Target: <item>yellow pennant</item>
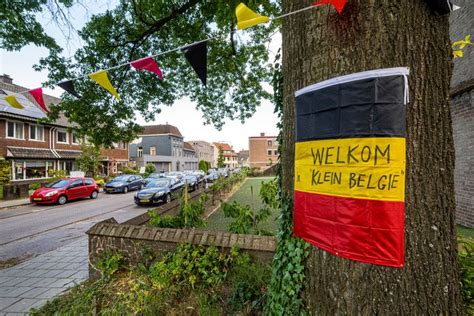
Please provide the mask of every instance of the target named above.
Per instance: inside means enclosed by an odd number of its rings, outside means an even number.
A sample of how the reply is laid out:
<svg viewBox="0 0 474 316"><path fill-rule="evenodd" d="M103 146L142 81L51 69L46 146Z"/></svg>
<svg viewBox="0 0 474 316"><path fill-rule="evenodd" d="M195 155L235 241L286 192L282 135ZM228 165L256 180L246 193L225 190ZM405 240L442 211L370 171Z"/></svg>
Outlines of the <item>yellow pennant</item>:
<svg viewBox="0 0 474 316"><path fill-rule="evenodd" d="M119 95L115 89L112 85L108 77L107 71L103 70L102 70L95 73L89 74L89 77L109 92L118 100L120 101L121 99Z"/></svg>
<svg viewBox="0 0 474 316"><path fill-rule="evenodd" d="M245 4L241 3L236 7L237 26L238 29L245 29L259 24L268 22L270 20L269 17L260 15L248 8Z"/></svg>
<svg viewBox="0 0 474 316"><path fill-rule="evenodd" d="M464 40L462 40L456 41L452 43L453 53L453 58L460 58L464 56L463 51L466 45L473 45L474 43L470 41L470 35L466 35Z"/></svg>
<svg viewBox="0 0 474 316"><path fill-rule="evenodd" d="M13 107L18 109L22 109L24 108L18 101L15 96L11 95L6 97L5 96L5 100Z"/></svg>
<svg viewBox="0 0 474 316"><path fill-rule="evenodd" d="M456 58L460 58L464 56L462 55L464 55L462 50L453 50L453 55L454 59Z"/></svg>

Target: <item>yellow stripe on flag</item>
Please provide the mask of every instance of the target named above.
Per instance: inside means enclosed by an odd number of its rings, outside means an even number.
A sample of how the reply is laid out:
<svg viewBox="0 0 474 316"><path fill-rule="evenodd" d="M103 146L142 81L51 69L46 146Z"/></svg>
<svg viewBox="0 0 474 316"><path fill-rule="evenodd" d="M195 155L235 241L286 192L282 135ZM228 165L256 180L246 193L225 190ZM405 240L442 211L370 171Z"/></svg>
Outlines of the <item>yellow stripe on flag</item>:
<svg viewBox="0 0 474 316"><path fill-rule="evenodd" d="M121 100L120 96L112 85L108 77L107 71L103 70L102 70L95 73L89 74L89 77L109 92L113 95L116 99Z"/></svg>
<svg viewBox="0 0 474 316"><path fill-rule="evenodd" d="M10 105L11 106L18 109L22 109L24 108L18 101L15 96L11 95L5 97L5 99Z"/></svg>
<svg viewBox="0 0 474 316"><path fill-rule="evenodd" d="M361 138L329 139L301 142L297 142L295 146L295 190L304 192L356 198L389 201L404 201L405 189L405 181L406 149L405 138L395 137L376 137L372 138Z"/></svg>
<svg viewBox="0 0 474 316"><path fill-rule="evenodd" d="M245 4L241 3L236 7L237 27L239 29L245 29L259 24L268 22L270 20L269 17L260 15L248 8Z"/></svg>

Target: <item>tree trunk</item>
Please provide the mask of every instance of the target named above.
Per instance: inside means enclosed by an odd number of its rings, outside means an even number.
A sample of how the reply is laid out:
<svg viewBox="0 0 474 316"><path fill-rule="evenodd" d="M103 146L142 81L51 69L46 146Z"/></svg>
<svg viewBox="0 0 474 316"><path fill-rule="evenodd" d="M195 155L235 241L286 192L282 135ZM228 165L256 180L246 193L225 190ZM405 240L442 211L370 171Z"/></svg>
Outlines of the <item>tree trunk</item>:
<svg viewBox="0 0 474 316"><path fill-rule="evenodd" d="M322 6L285 18L283 22L283 65L284 87L282 174L283 190L293 192L295 91L308 85L341 75L373 69L392 67L409 67L410 102L407 106L407 163L405 211L405 267L401 269L378 266L343 259L312 246L306 265L306 277L303 297L312 314L376 314L380 315L397 314L462 314L454 216L455 209L453 175L454 167L454 152L449 103L449 87L452 68L448 18L435 15L424 1L374 0L349 0L341 16L331 6ZM313 1L295 0L283 0L284 13L307 7Z"/></svg>

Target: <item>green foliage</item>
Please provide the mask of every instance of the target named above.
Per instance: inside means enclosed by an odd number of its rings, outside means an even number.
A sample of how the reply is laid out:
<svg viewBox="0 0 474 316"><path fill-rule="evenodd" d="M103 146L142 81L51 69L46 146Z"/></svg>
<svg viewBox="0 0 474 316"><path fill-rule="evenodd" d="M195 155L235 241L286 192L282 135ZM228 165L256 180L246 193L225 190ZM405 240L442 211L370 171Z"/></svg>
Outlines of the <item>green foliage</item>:
<svg viewBox="0 0 474 316"><path fill-rule="evenodd" d="M462 289L463 300L466 306L467 314L474 314L474 243L467 240L459 240L460 249L458 253L460 266Z"/></svg>
<svg viewBox="0 0 474 316"><path fill-rule="evenodd" d="M99 187L103 187L105 184L105 183L104 179L96 179L95 181Z"/></svg>
<svg viewBox="0 0 474 316"><path fill-rule="evenodd" d="M56 180L65 178L67 175L65 170L60 170L48 169L48 176L50 177L49 181L51 182L56 181Z"/></svg>
<svg viewBox="0 0 474 316"><path fill-rule="evenodd" d="M190 228L201 227L205 225L205 223L202 218L205 211L205 207L206 203L209 198L208 194L201 194L197 201L189 203L185 197L187 193L187 190L183 190L183 198L178 215L174 216L166 215L163 216L158 214L152 210L148 211L149 219L149 225L154 227L171 228Z"/></svg>
<svg viewBox="0 0 474 316"><path fill-rule="evenodd" d="M71 7L74 2L73 0L59 0L55 1L37 0L30 0L26 1L0 1L0 12L2 12L0 20L0 48L5 49L9 51L18 50L27 45L32 44L36 46L42 46L56 52L63 50L57 44L54 39L47 35L39 22L36 21L36 17L41 13L49 10L55 21L61 20L65 15L64 11Z"/></svg>
<svg viewBox="0 0 474 316"><path fill-rule="evenodd" d="M201 170L206 173L208 172L209 168L209 163L207 161L201 160L199 162L199 170Z"/></svg>
<svg viewBox="0 0 474 316"><path fill-rule="evenodd" d="M267 182L263 181L260 190L259 195L264 205L265 206L256 212L248 205L242 205L235 201L231 203L222 203L221 206L225 216L235 219L228 227L229 232L240 234L246 234L253 232L258 235L272 235L272 233L259 228L260 223L265 222L271 214L271 208L277 208L279 204L277 198L277 185L275 179Z"/></svg>
<svg viewBox="0 0 474 316"><path fill-rule="evenodd" d="M156 166L152 163L147 163L145 167L145 174L148 175L152 173L156 172Z"/></svg>
<svg viewBox="0 0 474 316"><path fill-rule="evenodd" d="M40 188L41 188L41 183L36 182L38 183L33 183L29 184L29 190L36 190Z"/></svg>
<svg viewBox="0 0 474 316"><path fill-rule="evenodd" d="M139 170L127 167L127 166L122 165L120 166L119 167L119 171L121 171L121 173L126 174L132 174L137 175L139 174Z"/></svg>
<svg viewBox="0 0 474 316"><path fill-rule="evenodd" d="M225 161L223 150L219 145L218 151L217 166L219 168L224 168L225 166L224 159Z"/></svg>
<svg viewBox="0 0 474 316"><path fill-rule="evenodd" d="M98 168L100 164L100 150L98 146L82 143L81 146L81 155L77 158L77 162L79 169L89 176L95 176Z"/></svg>
<svg viewBox="0 0 474 316"><path fill-rule="evenodd" d="M271 98L261 84L270 79L267 45L271 34L279 27L279 21L246 30L243 37L230 32L236 27L235 7L239 2L183 0L169 1L121 0L114 8L100 15L94 15L79 33L83 44L69 60L54 52L40 61L36 69L49 71L50 83L90 73L149 55L150 52L159 53L210 37L208 61L209 68L207 86L203 86L180 52L160 56L159 64L168 80L159 81L154 74L141 71L130 71L130 67L121 67L110 71L110 77L123 101L115 101L104 90L90 80L75 80L75 86L82 98L78 99L65 94L60 105L53 108L49 116L54 121L62 111L70 121L79 125L83 134L90 135L91 143L109 145L118 141L130 141L142 130L135 120L138 113L151 122L164 106L171 106L179 97L188 96L202 112L206 123L212 123L219 129L226 118L244 120L251 117L263 99ZM279 1L261 0L247 3L251 8L270 16L281 12Z"/></svg>
<svg viewBox="0 0 474 316"><path fill-rule="evenodd" d="M101 271L102 277L108 279L112 277L117 271L122 268L124 263L124 259L123 255L117 252L105 252L99 259L97 264L97 268Z"/></svg>
<svg viewBox="0 0 474 316"><path fill-rule="evenodd" d="M10 181L11 173L11 162L10 162L6 160L2 157L0 157L0 184L5 184L9 182Z"/></svg>
<svg viewBox="0 0 474 316"><path fill-rule="evenodd" d="M185 284L191 286L191 288L202 287L208 287L217 285L224 281L232 265L238 258L238 250L233 248L229 254L222 253L214 246L207 247L198 245L184 244L178 247L176 252L168 254L163 260L153 264L150 268L150 276L154 287L161 290L174 284Z"/></svg>
<svg viewBox="0 0 474 316"><path fill-rule="evenodd" d="M272 266L272 276L268 293L268 299L265 308L265 313L271 315L294 315L305 314L304 304L300 296L303 287L304 277L304 263L309 253L309 245L302 240L292 236L293 224L293 202L290 195L281 192L281 164L277 163L277 178L281 211L279 218L279 229L277 235L277 241L275 253ZM281 120L282 116L283 98L283 79L282 68L280 62L280 53L278 53L275 60L272 82L273 88L273 101L275 105L275 112ZM277 140L280 145L278 148L279 154L285 150L284 146L282 130L282 120L277 125L280 131Z"/></svg>

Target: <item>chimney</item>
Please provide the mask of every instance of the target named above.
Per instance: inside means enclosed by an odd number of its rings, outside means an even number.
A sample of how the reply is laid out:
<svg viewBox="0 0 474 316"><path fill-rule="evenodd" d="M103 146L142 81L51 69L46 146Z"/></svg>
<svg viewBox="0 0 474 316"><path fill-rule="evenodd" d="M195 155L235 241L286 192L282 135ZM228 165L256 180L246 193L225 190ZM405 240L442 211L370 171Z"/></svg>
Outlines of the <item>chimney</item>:
<svg viewBox="0 0 474 316"><path fill-rule="evenodd" d="M11 77L9 75L5 74L1 75L0 76L0 82L11 84L12 84L12 80L13 81Z"/></svg>
<svg viewBox="0 0 474 316"><path fill-rule="evenodd" d="M263 137L265 136L265 133L260 133L260 136Z"/></svg>

